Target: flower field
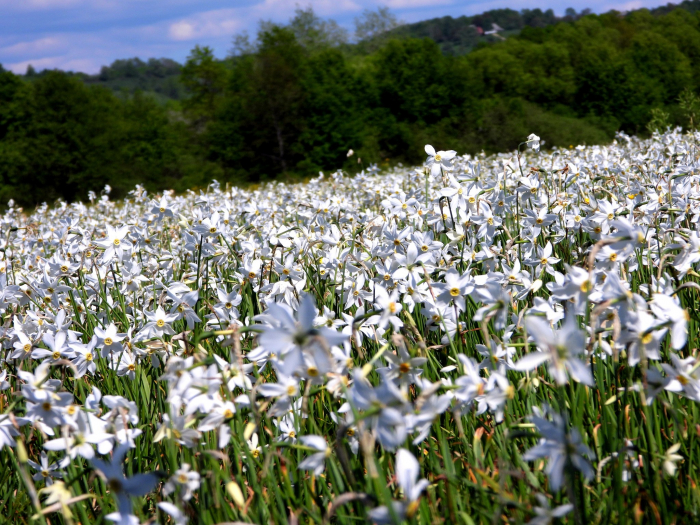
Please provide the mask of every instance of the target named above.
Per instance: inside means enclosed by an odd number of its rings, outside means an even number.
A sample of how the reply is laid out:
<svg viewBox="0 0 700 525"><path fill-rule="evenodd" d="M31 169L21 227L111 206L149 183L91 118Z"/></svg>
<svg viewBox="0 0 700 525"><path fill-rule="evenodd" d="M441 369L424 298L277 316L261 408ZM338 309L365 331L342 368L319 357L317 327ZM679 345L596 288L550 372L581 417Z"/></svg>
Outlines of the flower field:
<svg viewBox="0 0 700 525"><path fill-rule="evenodd" d="M460 156L428 146L425 166L380 171L375 165L353 177L339 172L296 185L272 183L251 191L211 184L204 192L151 195L138 186L125 201L110 201L108 188L90 204L45 205L31 212L10 206L1 218L0 338L0 511L14 523L69 524L394 523L445 524L512 523L696 523L700 518L700 377L698 351L700 173L698 135L676 130L644 140L619 134L614 144L539 151L540 139L532 134L516 152L494 156Z"/></svg>

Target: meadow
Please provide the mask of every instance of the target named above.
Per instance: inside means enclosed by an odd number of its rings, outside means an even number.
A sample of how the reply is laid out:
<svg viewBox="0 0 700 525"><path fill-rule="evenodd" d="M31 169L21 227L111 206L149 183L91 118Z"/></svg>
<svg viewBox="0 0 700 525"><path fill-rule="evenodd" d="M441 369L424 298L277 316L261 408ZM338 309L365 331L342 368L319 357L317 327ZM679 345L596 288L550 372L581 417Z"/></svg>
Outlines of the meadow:
<svg viewBox="0 0 700 525"><path fill-rule="evenodd" d="M641 139L619 133L610 145L543 149L534 133L510 154L470 156L426 146L425 165L381 171L373 165L359 174L325 173L305 184L270 183L248 190L213 183L202 192L150 194L138 185L125 200L110 200L109 187L86 202L22 209L11 202L0 219L0 341L0 513L13 523L65 524L398 523L430 524L529 523L696 523L699 519L700 389L698 346L700 175L698 134L676 130Z"/></svg>

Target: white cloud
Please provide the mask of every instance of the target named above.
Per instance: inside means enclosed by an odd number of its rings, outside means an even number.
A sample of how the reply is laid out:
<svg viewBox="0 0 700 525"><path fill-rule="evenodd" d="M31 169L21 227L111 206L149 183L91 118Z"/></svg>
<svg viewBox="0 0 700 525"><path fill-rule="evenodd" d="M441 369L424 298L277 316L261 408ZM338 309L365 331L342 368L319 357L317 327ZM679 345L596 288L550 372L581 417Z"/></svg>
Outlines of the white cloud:
<svg viewBox="0 0 700 525"><path fill-rule="evenodd" d="M31 54L44 54L48 51L58 52L64 45L62 39L55 37L48 37L28 42L21 42L8 46L0 48L0 55L5 56L13 56Z"/></svg>
<svg viewBox="0 0 700 525"><path fill-rule="evenodd" d="M248 7L212 10L204 12L170 23L167 29L168 36L175 41L195 40L199 39L224 36L230 37L235 33L244 29L255 29L260 19L270 19L276 22L285 22L292 17L297 6L311 5L319 16L330 17L343 13L354 13L359 11L363 8L352 0L312 0L308 2L294 2L287 0L264 0L264 1Z"/></svg>
<svg viewBox="0 0 700 525"><path fill-rule="evenodd" d="M185 40L192 39L195 35L195 30L193 26L190 22L184 21L180 21L172 24L171 25L168 32L170 37L174 40Z"/></svg>

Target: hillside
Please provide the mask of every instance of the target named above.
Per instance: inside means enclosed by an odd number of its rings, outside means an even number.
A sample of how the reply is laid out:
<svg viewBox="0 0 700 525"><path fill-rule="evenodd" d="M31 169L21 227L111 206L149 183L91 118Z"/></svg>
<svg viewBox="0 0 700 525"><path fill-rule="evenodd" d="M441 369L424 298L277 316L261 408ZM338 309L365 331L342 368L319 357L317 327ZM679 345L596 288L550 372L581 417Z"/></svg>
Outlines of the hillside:
<svg viewBox="0 0 700 525"><path fill-rule="evenodd" d="M468 53L479 45L494 43L506 38L517 34L525 27L543 28L561 22L569 22L574 21L591 12L587 9L579 13L572 9L567 10L567 15L563 17L557 17L551 9L544 11L537 9L525 9L520 12L512 9L496 9L472 16L463 16L456 18L449 16L422 21L415 23L401 25L382 37L399 38L429 38L436 42L444 54L456 56Z"/></svg>
<svg viewBox="0 0 700 525"><path fill-rule="evenodd" d="M170 100L180 100L186 96L185 88L180 81L180 77L182 65L174 60L166 58L150 58L146 62L137 57L133 58L115 60L111 65L102 67L100 73L96 75L90 75L83 73L66 73L80 79L87 85L105 87L121 97L130 96L139 91L153 98L160 103L165 103ZM42 77L47 74L47 70L37 73L30 67L24 78L31 81Z"/></svg>
<svg viewBox="0 0 700 525"><path fill-rule="evenodd" d="M456 17L447 16L402 25L367 40L341 46L342 51L350 55L368 55L390 39L428 38L437 43L443 54L450 56L461 56L469 53L478 47L497 43L520 34L524 28L543 28L563 22L573 22L589 14L591 9L585 9L577 13L573 8L567 9L565 16L559 17L551 10L531 9L515 10L507 8L490 10L477 15ZM79 78L88 85L107 87L119 96L129 96L140 90L162 104L170 100L182 100L186 95L186 91L179 78L182 65L174 60L166 58L151 58L146 61L134 56L134 58L116 60L110 66L103 66L99 74L67 73ZM648 11L655 17L662 16L679 9L694 13L700 11L700 0L687 0L679 4L668 4ZM25 77L30 80L43 74L37 73L30 67Z"/></svg>

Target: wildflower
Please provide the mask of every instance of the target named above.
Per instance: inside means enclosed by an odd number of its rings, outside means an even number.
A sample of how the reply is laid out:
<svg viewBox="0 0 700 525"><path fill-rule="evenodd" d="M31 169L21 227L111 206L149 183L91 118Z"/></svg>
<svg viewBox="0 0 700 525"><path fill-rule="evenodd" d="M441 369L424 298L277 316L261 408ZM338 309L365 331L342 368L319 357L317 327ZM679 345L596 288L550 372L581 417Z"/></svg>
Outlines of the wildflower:
<svg viewBox="0 0 700 525"><path fill-rule="evenodd" d="M540 149L540 144L541 138L534 134L530 134L527 139L526 143L528 148L533 150L535 151L539 151Z"/></svg>
<svg viewBox="0 0 700 525"><path fill-rule="evenodd" d="M452 150L446 151L440 151L436 152L434 148L430 145L425 145L425 151L428 156L426 160L426 164L430 169L431 175L434 177L440 176L441 170L450 170L452 166L451 161L455 156L456 152Z"/></svg>
<svg viewBox="0 0 700 525"><path fill-rule="evenodd" d="M560 415L549 411L552 421L546 420L541 411L536 410L534 415L530 417L542 437L539 444L525 452L522 459L530 461L540 458L547 458L548 462L545 471L548 477L550 486L554 492L561 488L564 481L564 471L568 465L582 472L586 479L591 479L594 474L593 469L584 456L592 456L590 449L582 443L580 434L576 428L569 429Z"/></svg>
<svg viewBox="0 0 700 525"><path fill-rule="evenodd" d="M420 467L418 462L411 452L405 449L399 449L396 454L395 467L397 483L402 490L405 499L401 501L392 501L392 505L394 513L400 520L409 519L415 515L418 509L421 493L426 489L429 484L428 480L424 479L418 479L420 475ZM392 523L392 517L391 513L387 507L383 506L371 510L368 514L373 521L379 524Z"/></svg>
<svg viewBox="0 0 700 525"><path fill-rule="evenodd" d="M63 478L63 473L59 470L66 467L71 459L65 457L62 461L50 464L46 453L42 451L40 458L40 463L38 464L30 460L28 462L29 466L36 471L32 479L36 481L43 480L47 486L51 486L54 482L54 478Z"/></svg>
<svg viewBox="0 0 700 525"><path fill-rule="evenodd" d="M178 314L166 314L162 307L159 306L155 312L144 312L149 322L134 336L134 341L144 341L156 337L160 338L167 334L168 335L173 335L176 333L170 325L173 322L178 318Z"/></svg>
<svg viewBox="0 0 700 525"><path fill-rule="evenodd" d="M111 354L120 353L123 349L121 342L125 339L126 334L117 333L117 329L113 322L105 329L96 326L94 332L97 339L95 346L101 347L101 353L102 357L107 357Z"/></svg>
<svg viewBox="0 0 700 525"><path fill-rule="evenodd" d="M582 332L577 328L574 316L570 315L566 318L564 326L558 330L553 330L546 321L534 316L528 316L525 320L525 325L529 333L533 337L540 352L531 352L520 359L513 366L514 370L525 371L532 370L544 362L549 362L549 371L560 386L567 383L566 372L567 370L573 379L592 387L594 382L589 368L575 356L584 352L585 341Z"/></svg>
<svg viewBox="0 0 700 525"><path fill-rule="evenodd" d="M110 462L95 459L91 460L93 466L105 483L112 495L117 499L118 511L112 515L112 520L124 525L130 524L133 520L131 497L142 496L151 491L158 481L158 475L154 473L147 473L137 474L127 478L123 475L122 463L129 448L127 445L120 445L114 452Z"/></svg>
<svg viewBox="0 0 700 525"><path fill-rule="evenodd" d="M536 515L531 521L527 522L534 525L549 525L557 519L561 518L573 510L574 506L572 503L569 503L552 508L549 500L544 494L536 494L535 496L540 504L533 509Z"/></svg>
<svg viewBox="0 0 700 525"><path fill-rule="evenodd" d="M157 504L160 509L171 517L174 525L185 525L188 523L188 519L184 512L177 507L173 504L168 502L161 502Z"/></svg>
<svg viewBox="0 0 700 525"><path fill-rule="evenodd" d="M123 226L117 229L114 228L110 225L106 225L107 231L107 235L104 240L94 241L96 245L105 249L103 256L104 261L110 261L115 257L120 260L123 258L124 250L131 248L131 245L125 238L129 231L129 226Z"/></svg>
<svg viewBox="0 0 700 525"><path fill-rule="evenodd" d="M299 440L301 444L311 449L316 451L299 463L298 468L301 470L311 470L315 475L319 475L325 470L325 459L330 456L331 452L324 438L316 435L306 435L300 437Z"/></svg>
<svg viewBox="0 0 700 525"><path fill-rule="evenodd" d="M198 472L190 470L190 465L186 463L183 463L181 468L175 471L175 472L164 485L162 491L165 496L174 493L175 491L179 491L179 497L185 501L189 501L193 495L193 491L198 490L200 485L200 475Z"/></svg>
<svg viewBox="0 0 700 525"><path fill-rule="evenodd" d="M677 443L667 449L664 455L663 470L666 475L671 477L675 476L676 470L676 463L683 461L683 457L677 453L680 448L681 444Z"/></svg>

